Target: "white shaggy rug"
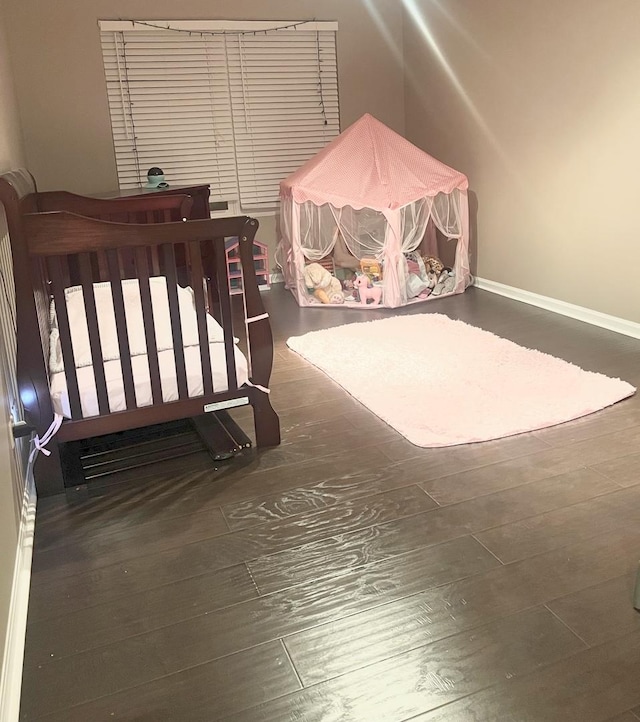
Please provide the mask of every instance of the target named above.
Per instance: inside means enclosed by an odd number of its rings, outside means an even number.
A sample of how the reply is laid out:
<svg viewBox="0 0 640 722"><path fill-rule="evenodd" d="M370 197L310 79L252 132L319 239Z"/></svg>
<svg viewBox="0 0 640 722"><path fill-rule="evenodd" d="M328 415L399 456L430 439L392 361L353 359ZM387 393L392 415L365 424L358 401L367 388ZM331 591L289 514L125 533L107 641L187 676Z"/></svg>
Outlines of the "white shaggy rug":
<svg viewBox="0 0 640 722"><path fill-rule="evenodd" d="M422 447L437 447L490 440L551 426L595 412L633 394L636 389L626 382L583 370L574 365L538 351L527 349L493 334L440 314L428 313L340 326L287 339L288 346L320 369L373 412L413 443Z"/></svg>

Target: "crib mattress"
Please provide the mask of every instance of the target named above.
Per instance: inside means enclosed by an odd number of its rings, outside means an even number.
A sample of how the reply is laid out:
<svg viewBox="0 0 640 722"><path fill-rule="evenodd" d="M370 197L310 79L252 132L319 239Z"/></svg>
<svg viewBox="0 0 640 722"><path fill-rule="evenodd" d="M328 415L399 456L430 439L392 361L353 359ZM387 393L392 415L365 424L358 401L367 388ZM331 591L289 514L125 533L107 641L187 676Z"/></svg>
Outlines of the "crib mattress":
<svg viewBox="0 0 640 722"><path fill-rule="evenodd" d="M123 377L119 360L111 360L104 363L110 412L126 411ZM92 365L76 369L83 417L99 416L99 409ZM146 354L131 358L137 407L152 405L152 398L149 368ZM178 394L173 349L162 351L158 353L163 402L178 401ZM184 349L188 391L191 398L203 395L202 371L199 347L191 346ZM214 391L219 392L228 390L228 385L224 344L220 343L210 343L210 352ZM50 389L54 411L67 418L71 418L69 398L64 371L52 374L50 381ZM234 346L238 387L248 380L247 360L238 348Z"/></svg>
<svg viewBox="0 0 640 722"><path fill-rule="evenodd" d="M72 286L64 291L83 417L100 416L95 383L83 291L82 286ZM123 379L111 286L109 282L93 283L93 292L97 316L110 412L126 411ZM127 279L121 285L123 293L136 402L138 407L152 405L151 385L139 284L138 279ZM163 402L179 400L166 277L158 276L149 279ZM190 397L203 396L203 386L199 339L193 292L188 288L176 287L184 351L188 393ZM50 390L54 412L72 419L71 414L55 305L52 300L50 324ZM228 384L223 329L208 313L206 319L214 392L228 391ZM242 352L234 345L238 387L248 381L248 363Z"/></svg>

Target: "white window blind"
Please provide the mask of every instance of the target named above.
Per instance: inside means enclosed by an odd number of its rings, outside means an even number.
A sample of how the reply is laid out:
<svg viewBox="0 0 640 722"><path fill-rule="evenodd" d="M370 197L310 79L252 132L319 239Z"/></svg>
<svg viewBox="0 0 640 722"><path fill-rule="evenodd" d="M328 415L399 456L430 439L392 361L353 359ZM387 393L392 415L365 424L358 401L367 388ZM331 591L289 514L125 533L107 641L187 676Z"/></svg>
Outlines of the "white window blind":
<svg viewBox="0 0 640 722"><path fill-rule="evenodd" d="M339 115L335 23L313 22L295 23L211 21L100 21L101 40L119 184L122 189L144 186L149 167L161 166L170 185L210 183L212 201L239 202L244 211L275 208L280 182L339 134Z"/></svg>

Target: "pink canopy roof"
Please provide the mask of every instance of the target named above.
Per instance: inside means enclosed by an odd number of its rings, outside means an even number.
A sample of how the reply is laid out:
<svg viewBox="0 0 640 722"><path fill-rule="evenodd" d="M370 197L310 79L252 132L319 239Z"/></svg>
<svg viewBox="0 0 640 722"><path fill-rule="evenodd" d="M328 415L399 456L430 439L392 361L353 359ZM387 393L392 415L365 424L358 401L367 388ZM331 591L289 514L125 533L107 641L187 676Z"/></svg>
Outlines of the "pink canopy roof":
<svg viewBox="0 0 640 722"><path fill-rule="evenodd" d="M317 205L329 203L337 207L349 205L355 208L367 207L380 211L399 208L426 196L434 196L440 192L450 193L455 189L467 190L468 184L466 176L442 163L415 146L369 114L365 114L301 167L280 184L281 197L292 197L298 203L309 201Z"/></svg>

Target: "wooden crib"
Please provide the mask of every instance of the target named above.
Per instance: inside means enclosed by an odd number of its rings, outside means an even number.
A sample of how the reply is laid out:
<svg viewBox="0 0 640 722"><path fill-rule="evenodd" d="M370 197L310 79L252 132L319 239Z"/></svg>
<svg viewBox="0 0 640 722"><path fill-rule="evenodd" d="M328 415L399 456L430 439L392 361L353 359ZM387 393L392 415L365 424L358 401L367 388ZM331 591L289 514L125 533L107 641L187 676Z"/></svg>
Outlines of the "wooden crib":
<svg viewBox="0 0 640 722"><path fill-rule="evenodd" d="M34 181L25 171L0 175L0 199L6 214L15 269L18 383L27 423L41 436L52 421L57 404L67 417L49 446L51 457L39 455L34 472L39 495L58 493L71 484L77 484L77 464L67 451L78 440L205 414L210 411L248 404L253 407L257 446L277 445L280 440L279 422L268 395L273 355L272 333L255 275L251 250L258 222L248 217L199 220L178 220L189 217L191 199L187 195L143 196L102 201L64 193L36 193ZM238 355L234 319L224 254L225 238L238 237L243 277L246 356ZM109 318L117 348L115 359L105 352L105 322ZM82 352L77 324L78 300L87 338ZM55 373L50 363L53 348L60 350L63 370ZM140 332L133 335L132 297L138 305ZM165 322L155 305L158 297L167 306ZM167 345L159 348L158 336L166 326ZM52 399L54 384L63 391ZM150 398L140 400L143 385ZM55 306L55 324L52 320L52 298ZM101 306L108 293L108 309ZM92 377L87 391L86 376ZM161 298L154 295L160 286Z"/></svg>

